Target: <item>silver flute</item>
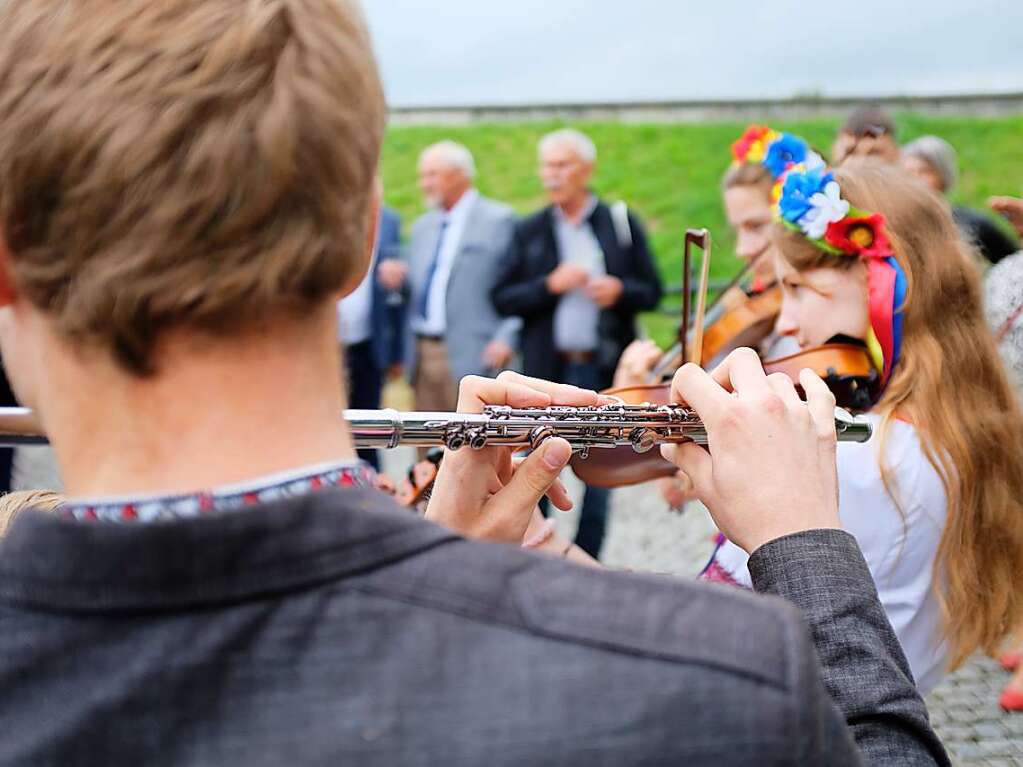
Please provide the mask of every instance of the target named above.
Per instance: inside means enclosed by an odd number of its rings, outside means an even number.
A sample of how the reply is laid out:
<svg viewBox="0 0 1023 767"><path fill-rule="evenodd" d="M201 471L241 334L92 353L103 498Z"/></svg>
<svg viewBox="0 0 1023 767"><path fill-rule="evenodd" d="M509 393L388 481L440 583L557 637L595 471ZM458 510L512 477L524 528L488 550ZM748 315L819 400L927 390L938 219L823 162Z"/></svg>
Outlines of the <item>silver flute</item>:
<svg viewBox="0 0 1023 767"><path fill-rule="evenodd" d="M637 452L645 452L660 444L690 442L707 444L707 433L703 423L691 408L681 405L645 405L610 404L591 407L556 406L544 408L516 408L496 405L486 406L481 414L438 412L401 412L393 409L371 410L348 409L343 413L358 448L393 448L401 445L480 449L494 445L534 449L547 438L557 436L566 439L574 450L584 459L591 449L630 446ZM0 408L0 446L43 444L47 441L32 411L24 408ZM835 427L839 441L866 442L872 434L870 422L835 407Z"/></svg>

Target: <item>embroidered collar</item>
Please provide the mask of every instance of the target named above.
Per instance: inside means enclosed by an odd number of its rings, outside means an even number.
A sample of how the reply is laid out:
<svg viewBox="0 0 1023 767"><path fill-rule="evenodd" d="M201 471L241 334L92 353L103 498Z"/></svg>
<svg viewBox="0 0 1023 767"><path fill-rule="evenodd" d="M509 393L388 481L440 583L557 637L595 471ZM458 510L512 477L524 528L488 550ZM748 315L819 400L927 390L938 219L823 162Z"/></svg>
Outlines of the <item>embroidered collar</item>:
<svg viewBox="0 0 1023 767"><path fill-rule="evenodd" d="M329 488L361 486L375 487L376 474L370 466L360 461L346 461L305 468L211 490L177 495L122 498L72 499L58 509L56 513L62 517L79 521L98 521L122 523L164 521L232 511Z"/></svg>

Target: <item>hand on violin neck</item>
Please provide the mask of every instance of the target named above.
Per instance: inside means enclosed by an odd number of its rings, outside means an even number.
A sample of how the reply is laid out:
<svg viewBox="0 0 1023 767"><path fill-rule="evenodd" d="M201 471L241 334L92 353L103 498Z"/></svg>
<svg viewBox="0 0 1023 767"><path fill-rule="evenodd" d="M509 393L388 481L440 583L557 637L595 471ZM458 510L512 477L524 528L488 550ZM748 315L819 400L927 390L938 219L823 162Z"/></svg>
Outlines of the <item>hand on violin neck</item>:
<svg viewBox="0 0 1023 767"><path fill-rule="evenodd" d="M799 377L808 401L802 403L790 378L783 374L766 375L755 352L744 347L733 352L710 374L691 363L678 370L672 384L672 401L688 403L702 419L707 430L709 451L692 444L662 446L662 454L690 477L696 495L706 504L719 528L731 540L750 553L771 540L808 529L839 528L834 395L815 373L803 369Z"/></svg>
<svg viewBox="0 0 1023 767"><path fill-rule="evenodd" d="M488 447L478 450L467 448L445 452L427 510L427 517L465 536L519 544L527 533L536 505L547 494L557 508L571 508L571 504L558 476L571 457L571 448L565 440L552 437L522 461L513 459L513 449L505 447ZM471 376L462 379L459 389L458 411L479 414L485 405L509 405L513 407L592 406L604 403L607 399L593 391L540 380L505 371L495 379Z"/></svg>
<svg viewBox="0 0 1023 767"><path fill-rule="evenodd" d="M613 388L642 385L648 383L651 373L659 361L663 353L656 343L650 340L635 340L626 347L619 359L614 375Z"/></svg>

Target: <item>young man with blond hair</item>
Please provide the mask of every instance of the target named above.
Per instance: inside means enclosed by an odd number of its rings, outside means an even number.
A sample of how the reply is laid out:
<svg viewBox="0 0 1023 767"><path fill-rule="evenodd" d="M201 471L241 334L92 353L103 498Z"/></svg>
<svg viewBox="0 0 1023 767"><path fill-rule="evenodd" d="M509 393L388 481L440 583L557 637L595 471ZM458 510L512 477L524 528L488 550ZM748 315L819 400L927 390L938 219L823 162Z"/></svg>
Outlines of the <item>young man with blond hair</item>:
<svg viewBox="0 0 1023 767"><path fill-rule="evenodd" d="M945 762L853 539L838 528L831 397L818 378L803 376L810 406L801 404L790 381L766 378L751 352L737 352L717 374L735 395L692 366L678 373L675 396L688 400L707 422L713 456L689 445L674 454L730 539L747 548L757 588L791 598L803 612L777 600L691 583L593 571L519 548L539 500L568 460L569 444L552 438L513 471L509 450L462 451L447 456L428 513L444 526L407 514L370 487L340 413L344 404L335 340L335 301L358 284L367 268L380 198L372 192L385 109L367 35L356 7L338 0L10 0L0 7L0 340L19 396L38 411L61 464L69 498L57 514L21 513L0 546L0 764L360 764L832 764ZM506 374L462 382L459 407L597 404L593 391ZM457 533L501 541L503 546L467 540Z"/></svg>

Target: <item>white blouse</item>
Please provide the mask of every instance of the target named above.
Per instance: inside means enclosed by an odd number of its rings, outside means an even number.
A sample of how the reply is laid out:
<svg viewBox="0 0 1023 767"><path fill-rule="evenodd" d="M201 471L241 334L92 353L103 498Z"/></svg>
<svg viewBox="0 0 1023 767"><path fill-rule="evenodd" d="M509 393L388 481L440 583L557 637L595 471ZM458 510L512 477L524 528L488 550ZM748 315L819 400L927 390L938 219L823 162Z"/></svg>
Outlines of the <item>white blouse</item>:
<svg viewBox="0 0 1023 767"><path fill-rule="evenodd" d="M946 516L947 502L941 479L924 454L914 426L900 421L892 423L885 447L887 465L900 506L896 506L882 482L877 454L880 444L878 429L880 416L867 414L876 432L868 443L839 443L837 455L842 526L856 538L875 581L882 604L904 650L919 690L926 695L945 674L947 646L943 639L941 613L934 589L933 566ZM728 540L717 551L714 561L742 585L752 586L747 566L748 554Z"/></svg>

